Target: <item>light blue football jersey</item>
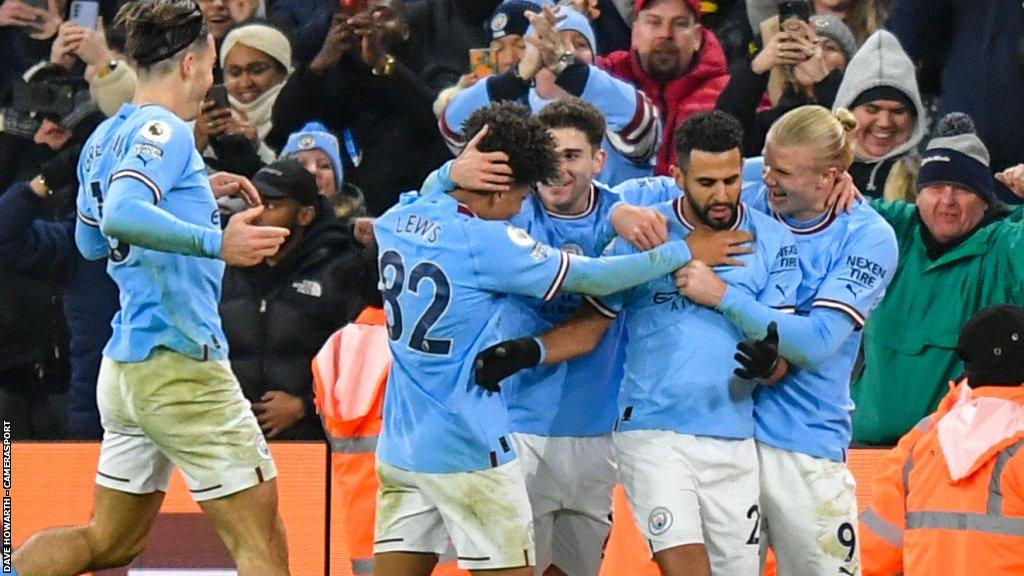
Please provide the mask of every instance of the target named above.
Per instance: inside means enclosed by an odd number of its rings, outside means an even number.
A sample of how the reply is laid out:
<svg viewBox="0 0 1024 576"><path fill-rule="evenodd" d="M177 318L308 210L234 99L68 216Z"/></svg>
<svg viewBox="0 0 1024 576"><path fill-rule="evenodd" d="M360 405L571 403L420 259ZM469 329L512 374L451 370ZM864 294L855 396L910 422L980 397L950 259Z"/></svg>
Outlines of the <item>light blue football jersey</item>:
<svg viewBox="0 0 1024 576"><path fill-rule="evenodd" d="M515 457L508 434L508 415L501 395L489 393L473 383L473 359L478 352L500 340L500 314L505 292L517 292L550 301L557 293L568 266L567 255L536 243L527 233L504 222L481 219L446 193L423 195L403 194L398 203L373 224L378 245L382 292L387 319L393 363L385 396L383 433L377 450L380 461L411 471L441 473L477 470L504 464Z"/></svg>
<svg viewBox="0 0 1024 576"><path fill-rule="evenodd" d="M211 256L219 255L221 232L219 215L200 154L196 150L191 127L167 109L157 105L136 106L126 103L115 115L102 123L84 145L78 168L80 187L77 199L78 221L76 235L80 250L88 259L108 255L108 272L120 290L120 308L112 320L113 334L103 354L121 362L138 362L146 359L155 348L164 347L197 359L227 359L227 341L222 330L218 311L224 262ZM172 227L146 229L147 245L161 245L171 236L191 235L196 256L134 246L102 235L99 230L107 218L129 218L132 201L150 202L166 214Z"/></svg>
<svg viewBox="0 0 1024 576"><path fill-rule="evenodd" d="M594 436L610 433L616 417L616 400L622 375L624 341L621 319L611 324L595 349L586 355L555 365L543 365L521 371L502 381L502 392L507 401L512 431L544 436ZM608 219L610 209L620 198L601 184L594 183L586 209L578 215L562 216L546 210L539 196L534 194L524 202L522 211L511 220L512 224L522 228L539 241L569 253L594 257L600 256L607 242L613 236ZM502 340L539 335L568 319L583 304L580 296L563 292L550 301L515 295L510 296L501 311Z"/></svg>
<svg viewBox="0 0 1024 576"><path fill-rule="evenodd" d="M896 238L892 228L866 203L858 203L852 213L831 210L819 220L806 227L773 215L791 230L796 240L803 278L797 293L797 315L807 316L815 309L832 310L846 315L856 328L831 357L815 366L807 368L791 365L789 374L775 386L758 388L755 393L756 439L776 447L842 462L851 439L850 412L853 408L849 387L851 373L859 351L863 325L883 297L896 269L898 254ZM746 187L743 198L752 209L770 214L766 186ZM751 174L761 173L757 166L761 159L747 159Z"/></svg>
<svg viewBox="0 0 1024 576"><path fill-rule="evenodd" d="M608 298L589 300L607 315L625 314L627 337L625 372L619 396L619 418L615 430L658 429L696 435L738 439L751 438L754 434L752 393L755 383L734 376L736 346L744 337L741 331L719 312L696 304L677 294L673 276L668 275ZM801 277L794 238L786 229L766 215L748 209L740 202L735 228L755 235L755 253L739 256L747 265L718 267L714 270L729 286L749 295L763 304L784 311L792 311ZM683 216L682 205L685 201L670 178L645 180L646 194L676 198L650 207L668 218L670 239L684 239L694 227ZM632 253L637 249L616 238L612 253Z"/></svg>

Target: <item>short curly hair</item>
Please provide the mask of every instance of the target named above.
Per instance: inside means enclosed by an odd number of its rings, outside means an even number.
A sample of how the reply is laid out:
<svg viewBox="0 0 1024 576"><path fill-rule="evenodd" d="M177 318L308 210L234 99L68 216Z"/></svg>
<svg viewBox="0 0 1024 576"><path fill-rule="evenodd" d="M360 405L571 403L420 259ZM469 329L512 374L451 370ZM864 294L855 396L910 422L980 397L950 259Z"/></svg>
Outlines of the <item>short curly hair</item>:
<svg viewBox="0 0 1024 576"><path fill-rule="evenodd" d="M469 141L487 124L489 131L477 148L483 152L502 151L508 156L514 185L531 185L552 180L558 175L558 162L553 138L538 118L532 115L529 109L517 103L505 101L495 103L488 107L476 110L465 122L462 130Z"/></svg>
<svg viewBox="0 0 1024 576"><path fill-rule="evenodd" d="M744 135L743 128L739 121L731 115L719 110L712 110L693 114L680 126L674 131L674 147L676 152L677 164L680 168L686 169L689 165L690 153L695 150L713 153L725 152L737 148L742 151L742 147Z"/></svg>

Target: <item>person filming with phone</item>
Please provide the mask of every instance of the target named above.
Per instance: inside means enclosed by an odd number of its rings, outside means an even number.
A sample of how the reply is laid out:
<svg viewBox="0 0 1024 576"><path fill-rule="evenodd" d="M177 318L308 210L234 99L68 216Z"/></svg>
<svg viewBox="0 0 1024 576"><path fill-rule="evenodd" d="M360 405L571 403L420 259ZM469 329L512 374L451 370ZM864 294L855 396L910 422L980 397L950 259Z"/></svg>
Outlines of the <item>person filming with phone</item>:
<svg viewBox="0 0 1024 576"><path fill-rule="evenodd" d="M411 50L403 0L353 0L342 3L332 19L330 30L318 53L309 65L300 65L284 85L274 107L273 128L265 140L272 147L284 146L289 135L311 120L318 120L339 139L344 153L346 179L364 191L368 213L380 215L394 203L401 192L418 188L427 174L450 157L437 130L431 106L436 95L422 76L421 56Z"/></svg>
<svg viewBox="0 0 1024 576"><path fill-rule="evenodd" d="M221 45L220 60L225 84L212 87L205 100L202 114L195 121L196 147L202 152L208 164L219 169L250 176L266 164L276 159L276 152L263 141L272 128L272 109L292 68L292 52L289 40L280 30L267 24L252 22L235 27L225 37Z"/></svg>
<svg viewBox="0 0 1024 576"><path fill-rule="evenodd" d="M47 58L51 41L55 35L62 19L57 0L1 0L0 5L0 52L5 60L0 68L0 94L7 92L12 84L19 79L21 75L33 65Z"/></svg>
<svg viewBox="0 0 1024 576"><path fill-rule="evenodd" d="M733 66L728 84L717 100L716 107L735 116L743 124L745 135L744 156L756 156L761 153L768 130L777 119L790 110L806 104L818 104L830 108L843 78L843 71L857 49L853 33L839 18L830 14L810 15L810 4L804 0L780 2L778 16L767 19L761 25L763 45L757 53ZM761 111L760 105L767 90L772 107Z"/></svg>

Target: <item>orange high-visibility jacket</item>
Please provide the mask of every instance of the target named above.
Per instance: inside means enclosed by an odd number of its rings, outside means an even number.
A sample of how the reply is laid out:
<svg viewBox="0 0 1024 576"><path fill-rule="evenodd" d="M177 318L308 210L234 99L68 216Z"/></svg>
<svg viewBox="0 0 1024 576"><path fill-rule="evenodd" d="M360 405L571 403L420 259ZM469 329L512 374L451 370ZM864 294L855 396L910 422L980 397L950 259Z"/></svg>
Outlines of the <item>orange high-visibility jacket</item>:
<svg viewBox="0 0 1024 576"><path fill-rule="evenodd" d="M880 461L871 485L871 504L860 516L862 567L865 576L896 575L995 576L1024 574L1024 449L1024 387L980 387L972 390L965 382L951 388L935 413L921 421Z"/></svg>
<svg viewBox="0 0 1024 576"><path fill-rule="evenodd" d="M375 509L378 484L375 469L375 449L382 426L382 415L385 387L391 364L384 310L368 306L353 323L332 334L312 362L316 408L321 417L332 453L332 478L333 498L340 500L343 515L331 524L345 531L352 571L356 575L372 574ZM465 575L450 561L438 565L433 575Z"/></svg>

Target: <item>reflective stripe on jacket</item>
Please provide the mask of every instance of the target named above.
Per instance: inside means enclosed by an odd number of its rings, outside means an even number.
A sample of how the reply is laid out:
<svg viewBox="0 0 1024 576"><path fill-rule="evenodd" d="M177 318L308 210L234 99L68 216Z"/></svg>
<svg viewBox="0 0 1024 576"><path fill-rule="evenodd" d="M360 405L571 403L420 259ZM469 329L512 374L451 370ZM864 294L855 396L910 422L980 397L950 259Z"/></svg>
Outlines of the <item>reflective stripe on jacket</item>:
<svg viewBox="0 0 1024 576"><path fill-rule="evenodd" d="M983 574L989 576L1024 574L1024 387L980 387L973 390L963 382L943 398L937 412L921 421L880 461L871 485L871 504L859 517L864 576L945 574L950 576Z"/></svg>
<svg viewBox="0 0 1024 576"><path fill-rule="evenodd" d="M332 509L338 514L332 521L332 528L343 530L354 575L359 576L373 574L373 549L376 496L379 485L375 470L375 451L382 424L382 411L385 387L391 364L384 310L368 306L351 324L332 334L312 362L315 404L322 421L332 453ZM453 551L451 547L432 574L439 576L467 574L455 568Z"/></svg>

